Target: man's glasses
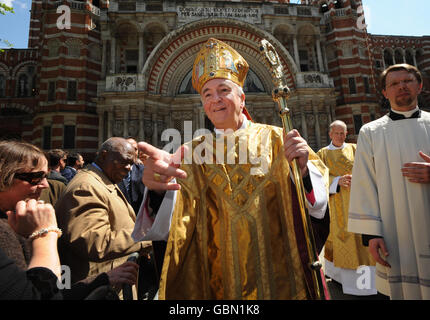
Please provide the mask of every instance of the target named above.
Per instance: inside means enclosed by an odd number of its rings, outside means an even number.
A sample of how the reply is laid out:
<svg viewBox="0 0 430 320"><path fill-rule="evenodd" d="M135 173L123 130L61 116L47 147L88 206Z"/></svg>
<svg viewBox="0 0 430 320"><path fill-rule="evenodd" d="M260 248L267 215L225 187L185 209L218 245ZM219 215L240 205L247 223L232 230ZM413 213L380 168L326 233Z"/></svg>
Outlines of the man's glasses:
<svg viewBox="0 0 430 320"><path fill-rule="evenodd" d="M387 84L387 85L388 88L392 88L397 87L403 83L407 85L409 85L415 82L417 80L415 79L404 79L406 80L395 81L391 83Z"/></svg>
<svg viewBox="0 0 430 320"><path fill-rule="evenodd" d="M46 172L42 171L37 171L39 172L32 172L16 173L14 176L14 178L21 180L26 181L32 185L34 186L39 184L43 181L42 180L46 178L48 174Z"/></svg>

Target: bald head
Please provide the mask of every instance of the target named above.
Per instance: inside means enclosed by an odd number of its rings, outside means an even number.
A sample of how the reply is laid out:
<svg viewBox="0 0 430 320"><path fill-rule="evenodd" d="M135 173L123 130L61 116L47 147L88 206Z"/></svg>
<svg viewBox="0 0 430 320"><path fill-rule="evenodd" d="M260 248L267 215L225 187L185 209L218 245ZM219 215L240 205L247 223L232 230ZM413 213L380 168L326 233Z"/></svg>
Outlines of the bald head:
<svg viewBox="0 0 430 320"><path fill-rule="evenodd" d="M98 153L97 157L95 161L97 165L101 168L106 176L114 183L119 183L128 173L131 169L131 167L135 161L135 152L134 148L126 139L118 137L112 137L105 141L101 146Z"/></svg>
<svg viewBox="0 0 430 320"><path fill-rule="evenodd" d="M108 139L100 146L99 153L100 155L103 151L110 152L119 152L129 147L128 145L130 144L126 139L119 137L112 137Z"/></svg>

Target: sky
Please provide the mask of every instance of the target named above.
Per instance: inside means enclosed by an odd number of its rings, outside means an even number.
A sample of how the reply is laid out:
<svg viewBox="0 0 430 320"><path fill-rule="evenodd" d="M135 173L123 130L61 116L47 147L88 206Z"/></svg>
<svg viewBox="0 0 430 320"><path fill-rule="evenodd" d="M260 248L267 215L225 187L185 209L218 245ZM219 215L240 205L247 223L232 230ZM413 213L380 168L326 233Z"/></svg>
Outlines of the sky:
<svg viewBox="0 0 430 320"><path fill-rule="evenodd" d="M364 9L369 33L381 35L394 35L417 36L430 35L430 23L427 19L430 11L430 0L363 0ZM31 4L31 0L0 0L0 2L14 7L15 14L0 15L0 39L5 39L11 43L14 48L27 48ZM0 49L8 47L0 40ZM296 3L300 0L294 0L290 2Z"/></svg>

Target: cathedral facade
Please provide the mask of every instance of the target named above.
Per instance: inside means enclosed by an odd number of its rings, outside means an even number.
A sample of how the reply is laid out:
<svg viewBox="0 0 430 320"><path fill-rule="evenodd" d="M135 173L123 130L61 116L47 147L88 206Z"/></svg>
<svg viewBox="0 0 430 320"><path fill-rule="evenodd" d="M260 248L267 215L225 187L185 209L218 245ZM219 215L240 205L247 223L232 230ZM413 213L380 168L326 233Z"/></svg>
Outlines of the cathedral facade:
<svg viewBox="0 0 430 320"><path fill-rule="evenodd" d="M280 57L287 83L293 93L288 101L293 123L315 151L330 142L327 134L329 123L338 118L348 124L348 141L355 141L362 125L383 115L388 111L387 103L380 94L379 75L390 64L407 62L419 68L425 79L425 87L420 102L423 108L430 107L430 36L410 37L367 34L361 0L334 0L318 1L302 0L300 4L294 4L289 1L213 1L89 0L85 1L67 0L56 1L34 0L32 4L28 49L8 49L0 54L0 138L18 138L31 142L45 149L58 148L82 153L87 159L91 159L102 142L112 136L134 137L160 147L167 143L165 130L171 128L180 131L183 142L187 141L198 128L211 128L198 96L191 85L191 76L194 59L201 45L210 37L220 39L233 47L249 62L250 70L244 87L247 107L255 122L281 125L277 107L270 96L273 86L271 76L259 51L259 43L263 38L272 43Z"/></svg>

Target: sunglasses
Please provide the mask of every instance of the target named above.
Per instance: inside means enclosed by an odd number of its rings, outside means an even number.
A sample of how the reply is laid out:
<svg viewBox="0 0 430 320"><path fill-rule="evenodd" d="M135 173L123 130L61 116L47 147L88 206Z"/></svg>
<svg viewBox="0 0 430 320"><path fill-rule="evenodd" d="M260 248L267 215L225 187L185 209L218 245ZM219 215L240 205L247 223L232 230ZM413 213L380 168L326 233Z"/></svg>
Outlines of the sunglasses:
<svg viewBox="0 0 430 320"><path fill-rule="evenodd" d="M44 178L45 179L48 175L49 174L43 171L37 171L39 172L34 172L16 173L14 176L14 178L21 180L26 181L32 185L34 186L40 184Z"/></svg>

